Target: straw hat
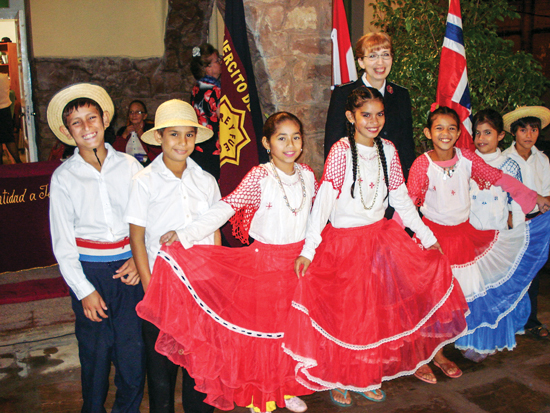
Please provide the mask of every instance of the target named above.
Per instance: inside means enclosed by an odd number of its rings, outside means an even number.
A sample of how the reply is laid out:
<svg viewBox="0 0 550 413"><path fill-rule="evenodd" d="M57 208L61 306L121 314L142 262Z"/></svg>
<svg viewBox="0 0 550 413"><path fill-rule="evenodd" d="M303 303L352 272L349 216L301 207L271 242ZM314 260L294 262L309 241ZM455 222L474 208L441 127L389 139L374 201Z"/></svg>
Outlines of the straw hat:
<svg viewBox="0 0 550 413"><path fill-rule="evenodd" d="M508 113L503 116L504 130L511 133L511 125L516 121L523 118L528 117L535 117L541 119L541 128L544 128L550 124L550 111L548 108L541 106L520 106L513 111Z"/></svg>
<svg viewBox="0 0 550 413"><path fill-rule="evenodd" d="M163 102L158 108L155 115L155 127L146 132L141 136L141 140L148 144L155 145L161 145L154 137L154 131L168 127L181 126L189 126L197 128L197 135L195 143L200 143L209 139L214 135L212 130L199 124L195 110L189 103L176 99Z"/></svg>
<svg viewBox="0 0 550 413"><path fill-rule="evenodd" d="M64 143L75 147L76 143L73 139L70 139L60 131L60 127L64 126L62 118L63 110L68 103L79 98L88 98L93 100L99 104L103 111L108 113L109 121L113 119L114 113L114 105L108 93L100 86L88 83L79 83L67 87L58 92L51 100L47 109L47 119L50 128L57 137Z"/></svg>

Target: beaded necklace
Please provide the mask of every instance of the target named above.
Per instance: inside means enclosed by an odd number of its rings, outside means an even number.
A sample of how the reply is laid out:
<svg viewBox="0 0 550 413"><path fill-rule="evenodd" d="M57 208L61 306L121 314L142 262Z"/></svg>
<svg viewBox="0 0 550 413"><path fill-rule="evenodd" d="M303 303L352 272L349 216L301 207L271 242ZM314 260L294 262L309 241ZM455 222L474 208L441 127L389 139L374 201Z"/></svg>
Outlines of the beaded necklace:
<svg viewBox="0 0 550 413"><path fill-rule="evenodd" d="M276 180L283 194L283 198L285 201L286 205L294 215L295 214L299 213L303 208L305 204L306 194L306 188L305 184L301 170L294 165L294 172L298 174L300 180L302 192L302 198L300 206L297 208L292 208L289 203L285 190L277 171L275 166L271 160L270 162L271 166Z"/></svg>
<svg viewBox="0 0 550 413"><path fill-rule="evenodd" d="M361 202L365 210L371 210L374 206L377 198L379 185L380 181L381 162L378 149L378 146L375 146L376 150L378 170L377 168L377 176L375 189L375 193L370 206L366 205L363 195L362 187L362 183L360 171L360 165L357 166L357 178L359 185L359 189Z"/></svg>
<svg viewBox="0 0 550 413"><path fill-rule="evenodd" d="M448 167L441 167L441 168L443 172L443 180L451 179L456 169L456 163L455 165Z"/></svg>

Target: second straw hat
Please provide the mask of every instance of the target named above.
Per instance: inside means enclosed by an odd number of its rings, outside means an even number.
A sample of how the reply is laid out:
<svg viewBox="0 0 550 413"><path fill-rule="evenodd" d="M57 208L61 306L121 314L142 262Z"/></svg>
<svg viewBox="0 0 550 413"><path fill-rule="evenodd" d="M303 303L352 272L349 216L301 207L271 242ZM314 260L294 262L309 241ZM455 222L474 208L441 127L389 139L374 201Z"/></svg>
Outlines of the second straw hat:
<svg viewBox="0 0 550 413"><path fill-rule="evenodd" d="M199 124L196 113L193 107L188 103L178 99L174 99L162 103L157 109L155 116L155 126L143 134L141 138L145 143L153 145L159 145L154 136L154 131L168 127L181 126L197 127L197 135L195 143L200 143L210 139L213 135L213 130Z"/></svg>
<svg viewBox="0 0 550 413"><path fill-rule="evenodd" d="M516 121L523 118L528 117L535 117L541 119L541 128L543 129L550 124L550 111L548 108L541 106L520 106L513 111L508 113L503 116L504 130L511 133L511 125Z"/></svg>

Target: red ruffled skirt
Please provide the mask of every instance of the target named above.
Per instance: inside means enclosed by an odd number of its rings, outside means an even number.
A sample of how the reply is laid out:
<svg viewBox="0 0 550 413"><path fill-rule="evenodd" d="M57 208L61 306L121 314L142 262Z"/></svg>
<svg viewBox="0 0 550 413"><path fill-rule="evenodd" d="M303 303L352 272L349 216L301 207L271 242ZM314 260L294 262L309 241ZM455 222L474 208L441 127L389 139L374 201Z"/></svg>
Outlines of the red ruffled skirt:
<svg viewBox="0 0 550 413"><path fill-rule="evenodd" d="M355 228L337 229L328 224L322 234L323 240L306 275L298 286L289 316L284 343L285 350L298 362L298 381L314 391L338 387L358 391L378 389L382 381L413 373L423 364L429 362L441 347L457 338L466 330L465 314L469 310L460 287L454 280L447 258L437 251L421 250L395 222L384 219L374 224Z"/></svg>
<svg viewBox="0 0 550 413"><path fill-rule="evenodd" d="M467 221L458 225L450 226L441 225L429 220L423 216L423 222L431 229L438 240L444 253L449 259L451 265L466 265L474 262L488 252L496 241L498 236L498 231L492 230L479 230L475 228Z"/></svg>
<svg viewBox="0 0 550 413"><path fill-rule="evenodd" d="M298 279L294 271L294 262L301 250L303 242L287 245L267 245L256 241L249 247L233 249L224 247L197 245L187 251L178 243L163 248L155 263L152 279L144 299L137 307L139 316L155 324L161 331L156 346L158 352L167 356L175 363L184 366L196 382L196 389L207 394L205 402L224 410L232 410L235 403L240 406L254 405L266 412L266 402L275 401L280 408L285 406L284 395L296 396L313 393L296 382L293 360L283 352L282 345L287 317Z"/></svg>

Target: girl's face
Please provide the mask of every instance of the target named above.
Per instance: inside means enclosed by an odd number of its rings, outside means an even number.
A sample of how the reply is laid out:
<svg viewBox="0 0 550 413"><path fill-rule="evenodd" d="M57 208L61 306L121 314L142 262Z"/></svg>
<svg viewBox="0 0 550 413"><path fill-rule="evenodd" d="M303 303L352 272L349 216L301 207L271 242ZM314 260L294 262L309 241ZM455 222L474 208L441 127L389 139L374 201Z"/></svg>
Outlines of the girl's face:
<svg viewBox="0 0 550 413"><path fill-rule="evenodd" d="M276 167L289 175L293 173L295 160L301 155L303 142L299 126L295 121L287 119L279 123L274 134L268 138L264 136L262 139L263 146L270 151L272 160Z"/></svg>
<svg viewBox="0 0 550 413"><path fill-rule="evenodd" d="M384 106L382 102L376 99L372 99L364 102L362 106L356 109L354 112L346 111L346 117L350 123L354 124L355 130L355 139L357 143L367 146L374 146L374 140L380 133L385 123Z"/></svg>
<svg viewBox="0 0 550 413"><path fill-rule="evenodd" d="M504 138L505 132L498 133L489 122L485 122L477 125L476 129L474 133L474 143L476 148L480 153L485 154L495 153L499 142Z"/></svg>
<svg viewBox="0 0 550 413"><path fill-rule="evenodd" d="M391 50L387 48L377 50L366 54L362 57L358 59L359 66L365 70L365 71L368 82L373 86L378 89L382 88L383 83L391 71L392 65L392 59Z"/></svg>
<svg viewBox="0 0 550 413"><path fill-rule="evenodd" d="M205 74L214 78L219 79L221 75L222 70L222 66L221 64L222 60L217 53L213 53L208 59L208 64L205 68Z"/></svg>
<svg viewBox="0 0 550 413"><path fill-rule="evenodd" d="M130 123L135 125L139 124L145 120L147 116L147 114L141 104L137 103L133 103L129 108L129 119Z"/></svg>
<svg viewBox="0 0 550 413"><path fill-rule="evenodd" d="M450 115L443 114L439 114L433 121L431 129L425 128L424 131L425 136L432 141L434 149L440 160L452 159L454 146L460 135L460 129L454 117Z"/></svg>

